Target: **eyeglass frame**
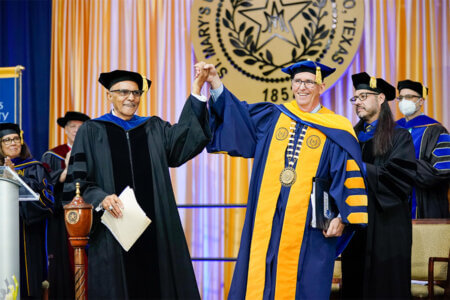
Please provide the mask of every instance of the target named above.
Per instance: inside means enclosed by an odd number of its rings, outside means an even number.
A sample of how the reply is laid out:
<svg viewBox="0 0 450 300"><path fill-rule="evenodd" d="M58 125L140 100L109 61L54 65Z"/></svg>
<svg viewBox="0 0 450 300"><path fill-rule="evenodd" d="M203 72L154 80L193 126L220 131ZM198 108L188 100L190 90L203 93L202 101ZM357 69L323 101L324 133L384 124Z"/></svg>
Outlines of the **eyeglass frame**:
<svg viewBox="0 0 450 300"><path fill-rule="evenodd" d="M349 101L353 104L355 104L358 99L362 102L364 102L368 97L368 95L380 95L380 93L368 92L364 92L362 93L354 96L349 99ZM364 95L362 98L361 95Z"/></svg>
<svg viewBox="0 0 450 300"><path fill-rule="evenodd" d="M130 94L134 94L132 95L136 98L140 98L144 92L145 91L139 90L133 90L123 89L120 89L116 90L111 90L108 92L114 92L118 93L119 96L125 98L129 97ZM127 93L123 95L120 94L123 93Z"/></svg>
<svg viewBox="0 0 450 300"><path fill-rule="evenodd" d="M303 83L307 89L311 89L315 87L316 84L317 86L317 82L313 80L306 80L304 81L300 79L292 79L292 82L300 87Z"/></svg>
<svg viewBox="0 0 450 300"><path fill-rule="evenodd" d="M15 144L19 144L21 143L21 139L18 135L17 137L11 138L2 138L1 141L3 143L7 146L11 145L13 141Z"/></svg>
<svg viewBox="0 0 450 300"><path fill-rule="evenodd" d="M397 97L395 99L400 102L400 101L404 100L413 101L414 98L418 98L419 100L423 97L419 95L408 94L406 95L400 95ZM414 102L417 103L417 102L418 101Z"/></svg>

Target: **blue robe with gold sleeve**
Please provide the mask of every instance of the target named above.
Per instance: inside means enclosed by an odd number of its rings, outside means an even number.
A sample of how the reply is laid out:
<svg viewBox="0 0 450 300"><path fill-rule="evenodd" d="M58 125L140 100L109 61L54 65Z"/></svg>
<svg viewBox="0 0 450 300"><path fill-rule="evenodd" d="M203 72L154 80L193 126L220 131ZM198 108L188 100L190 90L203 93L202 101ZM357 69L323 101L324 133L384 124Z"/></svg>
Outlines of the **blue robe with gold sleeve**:
<svg viewBox="0 0 450 300"><path fill-rule="evenodd" d="M414 179L415 183L412 196L412 218L450 218L448 195L450 178L450 136L445 127L435 120L425 115L420 115L408 121L404 118L397 121L399 125L407 129L411 134L413 139L416 157L417 169L417 175Z"/></svg>
<svg viewBox="0 0 450 300"><path fill-rule="evenodd" d="M322 231L311 227L311 208L310 203L313 178L318 177L330 182L330 195L334 198L343 222L349 224L367 224L367 198L363 176L360 149L351 125L348 120L322 107L318 114L303 113L294 101L285 105L276 105L268 103L250 104L240 101L225 88L223 93L210 104L210 124L213 134L213 139L207 148L209 152L225 152L231 155L254 159L247 209L238 257L228 299L273 299L281 296L287 299L324 299L329 297L334 263L340 242L340 238L325 238ZM291 187L282 186L279 179L281 171L287 166L286 149L288 145L290 127L296 127L294 140L298 142L300 130L306 128L298 159L294 165L297 175L295 183Z"/></svg>

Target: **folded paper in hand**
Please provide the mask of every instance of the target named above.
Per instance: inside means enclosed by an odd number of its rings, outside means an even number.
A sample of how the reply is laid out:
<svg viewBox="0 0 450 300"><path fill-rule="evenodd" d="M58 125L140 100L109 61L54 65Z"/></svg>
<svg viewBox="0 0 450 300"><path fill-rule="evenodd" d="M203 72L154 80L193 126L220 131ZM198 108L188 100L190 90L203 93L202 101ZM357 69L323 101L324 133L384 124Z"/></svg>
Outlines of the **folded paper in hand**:
<svg viewBox="0 0 450 300"><path fill-rule="evenodd" d="M123 204L124 208L122 211L122 217L118 218L113 217L109 212L105 211L101 218L101 222L109 229L112 234L121 245L125 251L128 251L149 225L151 222L137 202L134 192L128 185L122 192L119 197Z"/></svg>
<svg viewBox="0 0 450 300"><path fill-rule="evenodd" d="M330 183L326 180L321 178L315 177L313 180L313 184L311 196L311 202L312 214L311 227L324 230L327 230L332 219L338 217L338 209L335 203L333 198L329 195Z"/></svg>

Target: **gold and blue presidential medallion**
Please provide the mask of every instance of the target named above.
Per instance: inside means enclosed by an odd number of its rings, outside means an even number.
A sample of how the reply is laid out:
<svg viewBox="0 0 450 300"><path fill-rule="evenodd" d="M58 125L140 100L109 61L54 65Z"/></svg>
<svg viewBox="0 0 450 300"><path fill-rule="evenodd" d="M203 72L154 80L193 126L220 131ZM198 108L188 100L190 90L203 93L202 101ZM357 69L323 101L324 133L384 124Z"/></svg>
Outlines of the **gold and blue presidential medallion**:
<svg viewBox="0 0 450 300"><path fill-rule="evenodd" d="M292 186L295 183L297 175L293 167L285 167L280 174L280 181L283 186L288 187Z"/></svg>

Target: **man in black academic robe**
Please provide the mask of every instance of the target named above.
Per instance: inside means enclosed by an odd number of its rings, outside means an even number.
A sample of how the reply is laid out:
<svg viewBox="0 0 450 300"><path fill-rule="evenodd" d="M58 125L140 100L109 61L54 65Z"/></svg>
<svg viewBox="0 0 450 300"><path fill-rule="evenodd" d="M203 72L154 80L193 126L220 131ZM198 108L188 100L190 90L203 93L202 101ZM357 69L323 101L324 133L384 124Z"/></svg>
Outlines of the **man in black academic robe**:
<svg viewBox="0 0 450 300"><path fill-rule="evenodd" d="M141 94L147 90L151 82L137 73L117 70L112 72L100 74L99 82L108 89L107 95L114 107L113 112L96 119L85 122L80 128L72 150L68 174L64 188L66 200L74 196L74 182L81 182L83 199L98 209L105 209L115 217L121 217L123 206L118 196L126 186L132 187L139 204L152 222L127 253L123 249L110 232L99 220L102 213L94 212L94 222L89 241L88 293L90 298L121 299L133 298L146 299L200 299L188 248L178 213L170 180L169 167L178 167L201 152L211 138L206 116L206 103L199 100L198 96L191 95L187 100L178 123L173 125L156 117L141 117L134 115L138 107ZM198 95L206 77L198 75L194 81L192 93Z"/></svg>
<svg viewBox="0 0 450 300"><path fill-rule="evenodd" d="M399 82L397 87L399 92L399 109L405 117L397 121L397 124L407 129L411 133L414 143L417 166L417 174L411 202L413 219L420 218L450 218L448 194L449 190L450 172L450 136L446 128L437 121L422 113L421 110L429 90L422 83L409 80L404 80Z"/></svg>
<svg viewBox="0 0 450 300"><path fill-rule="evenodd" d="M352 76L355 93L351 100L355 106L357 115L362 120L354 127L361 145L363 160L366 166L368 189L368 225L366 229L357 231L342 255L342 268L343 284L342 297L346 299L353 298L357 299L368 298L388 299L386 298L405 299L410 299L410 283L412 230L409 201L416 169L413 144L412 139L408 131L402 128L397 128L392 116L389 106L388 101L395 99L395 88L380 78L376 79L364 72Z"/></svg>

